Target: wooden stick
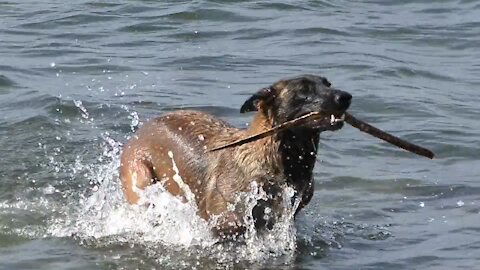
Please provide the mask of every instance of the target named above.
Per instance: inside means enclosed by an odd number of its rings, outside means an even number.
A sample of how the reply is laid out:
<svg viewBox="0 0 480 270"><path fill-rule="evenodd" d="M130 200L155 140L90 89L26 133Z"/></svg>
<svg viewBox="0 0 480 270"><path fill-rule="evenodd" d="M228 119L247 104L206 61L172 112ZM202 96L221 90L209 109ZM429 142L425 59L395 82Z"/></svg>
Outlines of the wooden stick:
<svg viewBox="0 0 480 270"><path fill-rule="evenodd" d="M383 140L403 149L409 151L418 155L424 156L428 158L433 159L434 153L427 149L417 145L413 144L383 131L371 125L356 118L349 113L345 112L345 121L354 127L361 131Z"/></svg>
<svg viewBox="0 0 480 270"><path fill-rule="evenodd" d="M377 128L356 118L345 111L345 122L362 131L392 144L398 147L419 155L424 156L433 160L434 153L427 149L401 139ZM309 121L319 119L326 116L319 112L313 112L286 122L260 133L252 135L234 142L207 150L207 152L212 152L227 148L234 147L255 141L274 134L286 129L303 124Z"/></svg>

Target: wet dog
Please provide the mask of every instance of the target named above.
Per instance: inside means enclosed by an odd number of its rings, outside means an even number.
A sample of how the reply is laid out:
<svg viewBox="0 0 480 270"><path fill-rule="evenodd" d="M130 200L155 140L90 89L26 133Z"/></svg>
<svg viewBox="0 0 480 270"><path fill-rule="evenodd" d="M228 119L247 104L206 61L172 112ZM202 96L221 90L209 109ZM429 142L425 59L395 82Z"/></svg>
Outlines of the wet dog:
<svg viewBox="0 0 480 270"><path fill-rule="evenodd" d="M266 88L261 89L247 100L240 109L241 113L256 111L254 118L247 129L238 129L211 115L195 111L175 111L153 119L143 125L124 147L121 158L120 177L124 194L130 204L144 203L139 199L143 189L152 184L162 185L165 190L185 201L194 200L198 208L198 213L204 220L215 220L213 232L223 236L242 234L245 229L245 203L238 194L251 192L253 183L263 191L265 196L257 202L251 213L256 228L271 228L282 212L283 203L282 190L287 186L294 190L292 204L297 202L296 213L310 202L314 189L313 169L315 164L320 133L327 130L339 130L343 125L342 117L350 105L352 96L348 93L334 88L325 77L306 75L296 78L281 80ZM300 126L281 131L271 136L246 144L213 152L208 150L265 130L312 112L322 112L325 117Z"/></svg>

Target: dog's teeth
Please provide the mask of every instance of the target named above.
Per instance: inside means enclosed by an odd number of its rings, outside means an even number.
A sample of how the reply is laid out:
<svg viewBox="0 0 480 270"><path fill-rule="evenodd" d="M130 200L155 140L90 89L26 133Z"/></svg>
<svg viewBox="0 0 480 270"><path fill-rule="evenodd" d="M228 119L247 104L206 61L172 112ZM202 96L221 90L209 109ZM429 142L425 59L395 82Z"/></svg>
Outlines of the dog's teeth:
<svg viewBox="0 0 480 270"><path fill-rule="evenodd" d="M339 118L337 118L332 114L330 118L330 122L332 126L333 125L338 122L343 122L345 119L345 114L341 114L343 115Z"/></svg>

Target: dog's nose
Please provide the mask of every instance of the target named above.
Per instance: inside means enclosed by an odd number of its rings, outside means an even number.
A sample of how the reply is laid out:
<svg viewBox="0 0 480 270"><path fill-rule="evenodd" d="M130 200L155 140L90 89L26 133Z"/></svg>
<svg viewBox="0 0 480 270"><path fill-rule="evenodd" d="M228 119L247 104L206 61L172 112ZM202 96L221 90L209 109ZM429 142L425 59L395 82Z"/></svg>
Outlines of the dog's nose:
<svg viewBox="0 0 480 270"><path fill-rule="evenodd" d="M336 93L335 94L334 99L337 105L342 109L347 109L351 103L352 95L346 92L340 91Z"/></svg>

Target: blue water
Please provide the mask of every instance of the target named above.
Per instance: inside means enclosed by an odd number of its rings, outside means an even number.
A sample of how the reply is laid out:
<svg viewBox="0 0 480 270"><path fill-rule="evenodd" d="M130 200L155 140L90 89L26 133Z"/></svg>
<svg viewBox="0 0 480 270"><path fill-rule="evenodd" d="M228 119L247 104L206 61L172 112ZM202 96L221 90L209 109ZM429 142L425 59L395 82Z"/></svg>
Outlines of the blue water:
<svg viewBox="0 0 480 270"><path fill-rule="evenodd" d="M422 1L80 1L71 2L45 0L41 1L0 2L0 269L213 269L218 268L279 269L476 269L480 263L480 123L477 118L480 113L480 1L454 0ZM115 186L118 151L140 122L174 109L189 108L210 112L242 128L252 117L238 112L242 103L251 93L278 80L306 73L324 75L337 87L353 94L352 114L396 135L433 149L437 159L429 160L402 151L347 126L340 131L322 134L319 161L315 169L316 187L314 198L296 223L295 249L282 255L263 255L250 259L246 255L237 260L235 251L223 250L218 257L215 247L206 248L145 240L146 231L140 236L111 230L85 209L91 207L105 211L104 204L112 198L122 210L119 194L102 187ZM94 197L99 185L105 197ZM182 233L166 226L168 234ZM86 229L103 233L81 234Z"/></svg>

